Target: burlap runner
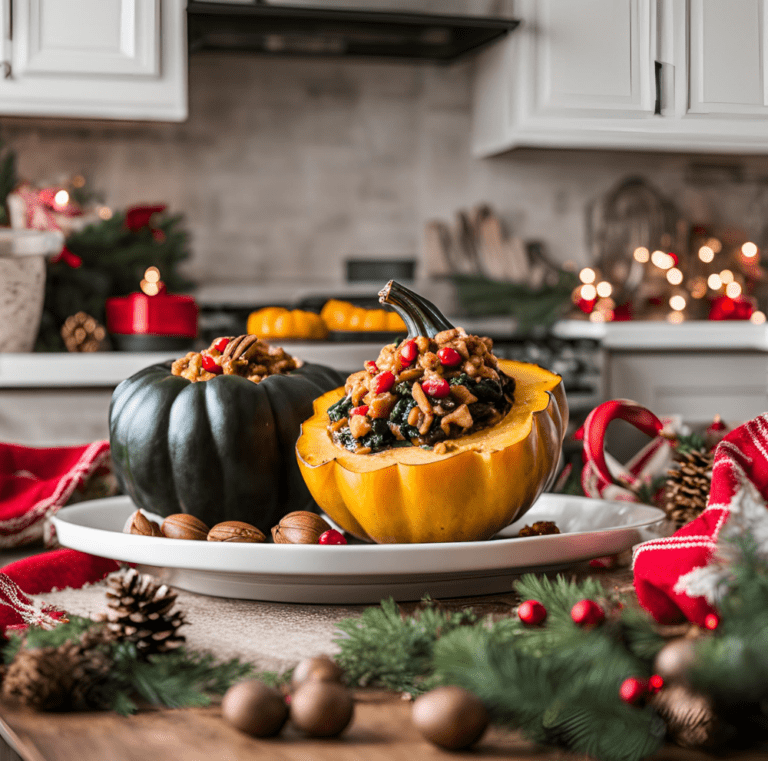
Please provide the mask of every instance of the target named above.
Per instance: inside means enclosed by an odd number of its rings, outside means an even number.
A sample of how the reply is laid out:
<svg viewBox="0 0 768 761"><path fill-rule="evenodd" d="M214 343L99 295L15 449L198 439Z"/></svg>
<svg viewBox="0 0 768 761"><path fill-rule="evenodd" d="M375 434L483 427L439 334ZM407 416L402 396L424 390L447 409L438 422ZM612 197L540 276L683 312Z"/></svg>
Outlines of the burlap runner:
<svg viewBox="0 0 768 761"><path fill-rule="evenodd" d="M191 649L209 652L222 659L237 657L253 663L257 669L282 672L292 667L303 658L325 653L332 655L340 649L333 641L341 636L336 624L346 618L360 616L368 605L317 605L287 604L220 598L178 591L177 605L185 612L188 623L182 630ZM73 615L90 616L106 610L106 581L80 589L67 589L36 596L41 599ZM455 610L470 607L478 614L509 615L519 600L511 588L509 593L479 597L444 600L437 602L442 608ZM566 575L575 578L596 577L611 591L630 591L632 583L632 572L627 566L627 554L619 565L611 569L594 569L585 564L576 564ZM420 603L404 603L399 606L404 613L411 613Z"/></svg>
<svg viewBox="0 0 768 761"><path fill-rule="evenodd" d="M336 625L341 619L359 615L366 606L340 606L284 604L219 598L178 591L177 605L185 612L187 623L181 631L186 635L188 648L208 652L222 659L237 657L253 663L258 670L283 671L293 666L303 658L323 653L334 654L339 649L332 640L339 635ZM106 582L79 589L69 589L51 592L37 597L73 615L89 616L106 610Z"/></svg>

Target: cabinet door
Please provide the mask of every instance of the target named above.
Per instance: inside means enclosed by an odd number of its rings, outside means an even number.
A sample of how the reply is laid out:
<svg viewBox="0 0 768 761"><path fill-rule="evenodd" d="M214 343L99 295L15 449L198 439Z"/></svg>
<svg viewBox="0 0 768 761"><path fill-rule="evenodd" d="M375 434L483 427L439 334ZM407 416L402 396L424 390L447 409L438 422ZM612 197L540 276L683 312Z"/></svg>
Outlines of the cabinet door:
<svg viewBox="0 0 768 761"><path fill-rule="evenodd" d="M18 76L75 74L80 75L138 75L155 76L159 75L160 47L159 43L160 5L159 0L25 0L14 5L14 21L18 29L14 40L13 70Z"/></svg>
<svg viewBox="0 0 768 761"><path fill-rule="evenodd" d="M768 115L768 88L766 52L766 12L767 0L689 0L689 100L687 113L694 114Z"/></svg>
<svg viewBox="0 0 768 761"><path fill-rule="evenodd" d="M533 36L535 77L535 113L556 116L601 114L613 117L653 114L655 102L653 43L655 39L655 4L647 0L536 0L531 9L535 11Z"/></svg>
<svg viewBox="0 0 768 761"><path fill-rule="evenodd" d="M83 117L180 121L187 117L186 42L186 0L0 0L0 52L4 67L0 74L0 115Z"/></svg>

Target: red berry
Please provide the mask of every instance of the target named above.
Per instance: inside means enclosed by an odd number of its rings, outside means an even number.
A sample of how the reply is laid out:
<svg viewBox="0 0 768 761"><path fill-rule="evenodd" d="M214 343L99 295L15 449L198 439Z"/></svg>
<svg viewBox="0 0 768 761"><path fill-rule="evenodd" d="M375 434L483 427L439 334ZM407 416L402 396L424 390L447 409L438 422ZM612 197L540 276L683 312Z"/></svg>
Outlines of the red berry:
<svg viewBox="0 0 768 761"><path fill-rule="evenodd" d="M216 350L220 352L223 352L229 342L229 338L223 337L216 340L213 345Z"/></svg>
<svg viewBox="0 0 768 761"><path fill-rule="evenodd" d="M440 399L445 398L450 394L450 385L445 379L434 377L425 380L421 385L425 393L434 398Z"/></svg>
<svg viewBox="0 0 768 761"><path fill-rule="evenodd" d="M635 704L641 700L648 693L648 684L646 680L635 678L637 677L629 677L622 682L619 692L621 699L628 704Z"/></svg>
<svg viewBox="0 0 768 761"><path fill-rule="evenodd" d="M414 339L410 339L402 343L400 349L400 354L403 359L410 364L416 359L419 353L419 350Z"/></svg>
<svg viewBox="0 0 768 761"><path fill-rule="evenodd" d="M367 371L371 376L375 376L379 371L378 367L375 361L365 361L364 366Z"/></svg>
<svg viewBox="0 0 768 761"><path fill-rule="evenodd" d="M648 684L648 689L650 693L654 694L658 692L662 689L664 685L664 681L663 677L658 674L655 674L650 677Z"/></svg>
<svg viewBox="0 0 768 761"><path fill-rule="evenodd" d="M541 603L535 600L525 600L518 608L518 616L522 622L528 625L537 625L543 622L547 616L547 610Z"/></svg>
<svg viewBox="0 0 768 761"><path fill-rule="evenodd" d="M601 606L594 601L589 599L585 599L576 603L571 610L571 618L577 625L587 628L596 626L604 621L605 617L605 613Z"/></svg>
<svg viewBox="0 0 768 761"><path fill-rule="evenodd" d="M202 354L202 366L205 370L214 374L221 374L222 370L221 366L217 364L214 358L206 354Z"/></svg>
<svg viewBox="0 0 768 761"><path fill-rule="evenodd" d="M347 544L345 537L338 531L334 529L330 529L321 534L318 540L318 544L325 545L343 545Z"/></svg>
<svg viewBox="0 0 768 761"><path fill-rule="evenodd" d="M714 613L710 613L705 617L704 624L705 628L709 630L715 630L719 626L720 620L718 616Z"/></svg>
<svg viewBox="0 0 768 761"><path fill-rule="evenodd" d="M361 405L351 409L349 415L350 417L355 415L359 415L363 416L367 414L369 408L368 405Z"/></svg>
<svg viewBox="0 0 768 761"><path fill-rule="evenodd" d="M442 365L446 367L453 367L457 366L461 363L462 359L461 355L454 349L450 347L443 347L436 353Z"/></svg>
<svg viewBox="0 0 768 761"><path fill-rule="evenodd" d="M385 393L391 390L395 382L395 377L392 372L384 371L375 376L371 381L371 389L374 394L378 394Z"/></svg>

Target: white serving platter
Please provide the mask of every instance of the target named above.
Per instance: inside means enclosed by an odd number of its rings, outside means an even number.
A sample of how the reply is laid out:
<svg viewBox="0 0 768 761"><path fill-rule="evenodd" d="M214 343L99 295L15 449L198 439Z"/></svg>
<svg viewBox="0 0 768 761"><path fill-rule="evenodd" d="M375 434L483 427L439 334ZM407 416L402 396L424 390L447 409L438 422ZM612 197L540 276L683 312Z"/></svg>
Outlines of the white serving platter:
<svg viewBox="0 0 768 761"><path fill-rule="evenodd" d="M213 543L123 534L123 527L136 506L125 496L89 501L62 509L54 519L59 542L66 547L117 560L134 563L174 587L206 595L277 602L338 604L375 603L387 597L401 600L482 595L511 591L513 579L524 572L560 569L591 558L619 553L646 539L664 533L665 516L662 511L647 505L544 493L522 519L508 527L494 539L480 542L381 545L354 543L344 546ZM555 521L561 534L518 538L520 527L541 520Z"/></svg>

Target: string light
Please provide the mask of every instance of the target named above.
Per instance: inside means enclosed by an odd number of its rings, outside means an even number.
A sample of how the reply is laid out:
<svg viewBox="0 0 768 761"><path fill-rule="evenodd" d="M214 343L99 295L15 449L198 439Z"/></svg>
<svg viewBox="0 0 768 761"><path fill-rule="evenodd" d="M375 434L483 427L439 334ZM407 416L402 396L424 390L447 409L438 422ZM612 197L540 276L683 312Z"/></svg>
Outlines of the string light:
<svg viewBox="0 0 768 761"><path fill-rule="evenodd" d="M669 304L672 309L676 311L681 311L685 309L686 305L686 301L683 296L678 294L673 296L669 299Z"/></svg>
<svg viewBox="0 0 768 761"><path fill-rule="evenodd" d="M762 324L766 322L766 316L764 312L758 310L752 313L750 317L750 321L755 324Z"/></svg>
<svg viewBox="0 0 768 761"><path fill-rule="evenodd" d="M706 242L706 245L712 249L713 253L718 254L722 249L722 244L720 240L711 236Z"/></svg>
<svg viewBox="0 0 768 761"><path fill-rule="evenodd" d="M678 324L684 322L684 316L682 312L678 311L674 311L667 314L667 321L671 323Z"/></svg>
<svg viewBox="0 0 768 761"><path fill-rule="evenodd" d="M68 191L61 189L55 193L54 198L54 204L57 208L61 208L66 207L69 201L70 197Z"/></svg>
<svg viewBox="0 0 768 761"><path fill-rule="evenodd" d="M691 288L691 296L695 299L701 299L706 295L707 291L707 281L702 277L698 277L694 279Z"/></svg>
<svg viewBox="0 0 768 761"><path fill-rule="evenodd" d="M633 256L635 260L641 263L646 263L650 260L650 255L649 250L645 247L639 247L634 250Z"/></svg>
<svg viewBox="0 0 768 761"><path fill-rule="evenodd" d="M160 278L160 272L158 268L154 266L150 266L145 272L144 275L144 279L151 283L155 283L159 282Z"/></svg>
<svg viewBox="0 0 768 761"><path fill-rule="evenodd" d="M585 284L589 284L594 283L596 277L596 273L593 269L589 268L585 268L580 271L579 276L581 282Z"/></svg>
<svg viewBox="0 0 768 761"><path fill-rule="evenodd" d="M724 269L718 274L723 284L728 284L733 282L735 277L733 272L729 269Z"/></svg>
<svg viewBox="0 0 768 761"><path fill-rule="evenodd" d="M103 206L98 208L98 216L103 220L108 220L112 218L113 214L112 210L109 207Z"/></svg>
<svg viewBox="0 0 768 761"><path fill-rule="evenodd" d="M698 252L698 256L701 261L705 263L709 263L713 261L715 253L713 249L709 245L705 245L700 247Z"/></svg>
<svg viewBox="0 0 768 761"><path fill-rule="evenodd" d="M589 320L593 322L606 322L606 316L604 312L598 310L591 312L589 316Z"/></svg>
<svg viewBox="0 0 768 761"><path fill-rule="evenodd" d="M612 291L612 285L606 281L602 281L596 285L596 293L599 297L603 298L607 298L611 295Z"/></svg>
<svg viewBox="0 0 768 761"><path fill-rule="evenodd" d="M684 277L682 272L678 267L673 267L667 271L667 275L666 276L669 283L673 285L680 285L683 281Z"/></svg>
<svg viewBox="0 0 768 761"><path fill-rule="evenodd" d="M733 299L737 298L741 295L742 291L741 285L737 282L732 282L726 285L725 292L728 297Z"/></svg>
<svg viewBox="0 0 768 761"><path fill-rule="evenodd" d="M143 293L149 296L154 296L160 293L161 290L164 286L160 279L160 272L158 268L153 266L151 266L145 270L144 277L140 283L140 287Z"/></svg>
<svg viewBox="0 0 768 761"><path fill-rule="evenodd" d="M597 297L597 293L596 289L593 285L589 284L584 284L581 289L581 298L587 301L592 301Z"/></svg>
<svg viewBox="0 0 768 761"><path fill-rule="evenodd" d="M716 274L711 274L707 280L707 284L710 289L714 290L718 290L722 287L723 283L720 275Z"/></svg>
<svg viewBox="0 0 768 761"><path fill-rule="evenodd" d="M756 256L758 252L758 247L752 242L746 242L742 245L741 250L742 254L747 258L752 258Z"/></svg>

